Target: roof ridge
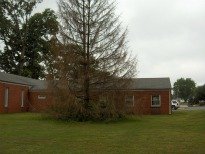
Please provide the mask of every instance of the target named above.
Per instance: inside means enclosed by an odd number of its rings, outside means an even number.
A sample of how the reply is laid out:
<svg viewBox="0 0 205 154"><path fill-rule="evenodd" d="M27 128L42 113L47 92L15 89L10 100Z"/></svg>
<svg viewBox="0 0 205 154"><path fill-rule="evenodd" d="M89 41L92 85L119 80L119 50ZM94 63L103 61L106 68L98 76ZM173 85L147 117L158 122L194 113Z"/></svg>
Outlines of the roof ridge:
<svg viewBox="0 0 205 154"><path fill-rule="evenodd" d="M129 87L129 89L169 89L171 88L171 84L170 79L169 77L161 77L159 78L132 78L132 82L133 81ZM5 72L0 72L0 81L8 82L12 83L16 83L20 84L27 85L38 88L44 88L46 85L46 80L42 80L34 79L17 75L13 74L3 73Z"/></svg>
<svg viewBox="0 0 205 154"><path fill-rule="evenodd" d="M137 77L135 78L131 78L134 79L169 79L171 77L138 77L140 78Z"/></svg>

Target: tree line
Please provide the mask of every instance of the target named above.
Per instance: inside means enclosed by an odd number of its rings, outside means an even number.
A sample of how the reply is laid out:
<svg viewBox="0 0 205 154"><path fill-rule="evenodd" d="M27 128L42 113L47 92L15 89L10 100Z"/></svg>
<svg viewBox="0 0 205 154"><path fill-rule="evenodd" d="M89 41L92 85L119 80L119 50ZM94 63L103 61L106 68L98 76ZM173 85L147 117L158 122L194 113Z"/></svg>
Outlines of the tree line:
<svg viewBox="0 0 205 154"><path fill-rule="evenodd" d="M173 88L174 94L173 96L176 100L177 98L182 99L190 104L196 103L200 103L205 101L205 84L200 86L197 86L196 88L196 83L190 78L179 78L174 84Z"/></svg>
<svg viewBox="0 0 205 154"><path fill-rule="evenodd" d="M49 87L55 97L53 105L53 115L63 118L82 120L87 120L95 118L102 119L121 117L122 113L114 107L118 101L115 96L119 95L118 90L126 87L129 83L131 78L135 76L137 59L129 53L127 45L127 30L122 28L119 18L115 13L116 3L111 0L58 0L58 17L52 9L47 9L40 13L33 13L34 10L43 0L14 0L10 1L6 0L0 0L0 40L4 42L4 46L0 53L0 70L10 73L37 79L46 78L50 81ZM100 95L104 98L99 102L95 95ZM99 94L94 94L93 91L97 92Z"/></svg>
<svg viewBox="0 0 205 154"><path fill-rule="evenodd" d="M50 9L45 9L43 12L34 14L33 12L37 4L38 4L42 1L36 0L31 1L25 0L14 0L10 1L6 0L0 0L0 22L1 20L0 29L0 39L4 45L3 49L0 49L0 69L8 73L29 77L37 79L40 78L44 78L46 74L46 68L47 58L50 54L49 49L51 39L57 35L58 31L58 24L57 17L54 11Z"/></svg>

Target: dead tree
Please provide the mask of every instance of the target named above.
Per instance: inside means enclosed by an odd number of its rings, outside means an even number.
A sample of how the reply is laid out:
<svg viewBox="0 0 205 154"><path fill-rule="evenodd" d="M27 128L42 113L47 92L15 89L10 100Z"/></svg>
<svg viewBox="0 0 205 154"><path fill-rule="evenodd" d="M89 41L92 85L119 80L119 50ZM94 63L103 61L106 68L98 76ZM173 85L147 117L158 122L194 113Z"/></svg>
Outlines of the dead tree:
<svg viewBox="0 0 205 154"><path fill-rule="evenodd" d="M56 60L58 67L57 72L59 81L62 79L67 80L67 86L71 91L75 91L75 97L82 101L83 107L88 111L94 98L92 94L95 90L102 91L120 89L128 84L128 80L136 74L136 58L131 58L131 56L127 50L127 42L126 38L127 34L127 29L123 30L119 21L119 16L115 15L116 4L108 0L59 0L58 7L59 5L59 17L61 25L60 28L60 36L59 41L62 48L58 52L57 56L58 60Z"/></svg>

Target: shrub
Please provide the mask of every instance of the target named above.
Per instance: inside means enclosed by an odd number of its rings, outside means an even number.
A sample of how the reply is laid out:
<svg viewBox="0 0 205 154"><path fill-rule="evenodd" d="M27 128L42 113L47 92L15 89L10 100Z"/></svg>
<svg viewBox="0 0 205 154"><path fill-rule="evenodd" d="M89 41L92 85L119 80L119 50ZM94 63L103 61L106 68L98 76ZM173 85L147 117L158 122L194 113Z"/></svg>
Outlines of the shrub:
<svg viewBox="0 0 205 154"><path fill-rule="evenodd" d="M115 101L117 101L116 97L112 97L115 95L113 93L109 100L107 100L102 102L97 99L93 100L91 100L88 107L85 107L83 100L76 97L75 94L68 90L56 87L55 87L52 94L53 96L53 100L50 106L48 113L53 117L57 119L65 120L84 121L99 121L112 120L116 120L124 117L124 113L122 112L123 110L117 108L116 104L120 103Z"/></svg>

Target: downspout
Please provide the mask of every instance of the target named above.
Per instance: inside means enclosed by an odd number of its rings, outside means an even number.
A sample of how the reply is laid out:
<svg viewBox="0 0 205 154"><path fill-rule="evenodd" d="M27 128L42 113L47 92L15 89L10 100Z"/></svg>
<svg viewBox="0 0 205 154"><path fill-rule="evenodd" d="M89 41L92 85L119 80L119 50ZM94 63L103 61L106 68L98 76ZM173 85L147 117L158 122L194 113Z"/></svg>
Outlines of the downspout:
<svg viewBox="0 0 205 154"><path fill-rule="evenodd" d="M169 89L169 114L171 115L172 114L171 105L171 89Z"/></svg>

